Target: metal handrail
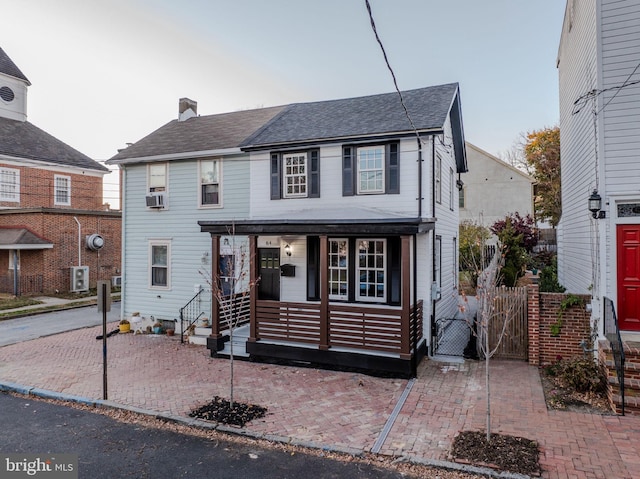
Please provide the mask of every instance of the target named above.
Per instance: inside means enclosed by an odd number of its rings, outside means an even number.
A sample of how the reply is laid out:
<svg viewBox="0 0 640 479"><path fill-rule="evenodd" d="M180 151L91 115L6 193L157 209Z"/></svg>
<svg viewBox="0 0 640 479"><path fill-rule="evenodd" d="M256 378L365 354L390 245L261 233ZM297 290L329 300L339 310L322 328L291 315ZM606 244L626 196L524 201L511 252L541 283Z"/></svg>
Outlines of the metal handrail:
<svg viewBox="0 0 640 479"><path fill-rule="evenodd" d="M205 290L201 289L180 309L181 339L181 343L184 343L184 331L189 329L205 312L200 311L200 297ZM186 329L184 326L185 321L189 323ZM193 318L191 320L188 318Z"/></svg>
<svg viewBox="0 0 640 479"><path fill-rule="evenodd" d="M625 413L625 382L624 377L625 361L624 346L621 338L618 321L615 310L615 307L611 299L604 297L604 332L605 336L610 342L618 379L622 404L621 413L624 417Z"/></svg>

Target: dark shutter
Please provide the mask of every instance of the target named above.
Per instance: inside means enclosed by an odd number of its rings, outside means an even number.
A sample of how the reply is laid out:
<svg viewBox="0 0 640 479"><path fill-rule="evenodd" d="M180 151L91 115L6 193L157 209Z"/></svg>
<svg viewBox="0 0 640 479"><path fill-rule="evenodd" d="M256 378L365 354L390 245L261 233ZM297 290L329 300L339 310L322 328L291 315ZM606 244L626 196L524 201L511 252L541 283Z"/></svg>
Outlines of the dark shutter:
<svg viewBox="0 0 640 479"><path fill-rule="evenodd" d="M319 237L315 236L309 236L307 239L307 300L311 301L320 299L319 271L320 251L320 244Z"/></svg>
<svg viewBox="0 0 640 479"><path fill-rule="evenodd" d="M343 161L342 176L343 196L354 196L355 160L354 156L355 152L355 147L343 147Z"/></svg>
<svg viewBox="0 0 640 479"><path fill-rule="evenodd" d="M396 305L401 305L402 284L401 279L402 277L401 262L403 252L401 250L401 242L399 237L393 237L387 239L387 254L388 280L387 282L389 294L388 299L389 304ZM404 252L404 254L409 255L409 252Z"/></svg>
<svg viewBox="0 0 640 479"><path fill-rule="evenodd" d="M400 194L399 161L399 143L391 143L387 146L386 165L386 185L385 192L388 194Z"/></svg>
<svg viewBox="0 0 640 479"><path fill-rule="evenodd" d="M320 197L320 167L319 150L311 150L309 153L310 162L309 177L310 187L308 197L315 198Z"/></svg>
<svg viewBox="0 0 640 479"><path fill-rule="evenodd" d="M271 156L270 175L271 187L271 199L273 200L281 198L281 184L280 161L280 155L277 153L272 153Z"/></svg>

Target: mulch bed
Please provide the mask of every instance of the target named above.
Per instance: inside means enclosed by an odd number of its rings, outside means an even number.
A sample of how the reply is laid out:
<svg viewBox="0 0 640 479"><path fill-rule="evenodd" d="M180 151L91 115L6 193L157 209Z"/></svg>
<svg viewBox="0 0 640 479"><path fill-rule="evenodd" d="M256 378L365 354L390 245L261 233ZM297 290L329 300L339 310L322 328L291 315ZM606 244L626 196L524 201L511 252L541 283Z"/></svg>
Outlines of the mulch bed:
<svg viewBox="0 0 640 479"><path fill-rule="evenodd" d="M490 442L486 442L486 432L478 431L462 431L457 435L452 444L451 455L456 462L463 462L526 475L541 475L541 468L539 462L539 448L537 442L524 438L498 434L491 434Z"/></svg>
<svg viewBox="0 0 640 479"><path fill-rule="evenodd" d="M212 421L229 425L233 425L243 427L251 420L265 416L267 409L260 406L236 402L231 403L227 400L217 396L212 399L212 401L192 411L188 416L192 417Z"/></svg>

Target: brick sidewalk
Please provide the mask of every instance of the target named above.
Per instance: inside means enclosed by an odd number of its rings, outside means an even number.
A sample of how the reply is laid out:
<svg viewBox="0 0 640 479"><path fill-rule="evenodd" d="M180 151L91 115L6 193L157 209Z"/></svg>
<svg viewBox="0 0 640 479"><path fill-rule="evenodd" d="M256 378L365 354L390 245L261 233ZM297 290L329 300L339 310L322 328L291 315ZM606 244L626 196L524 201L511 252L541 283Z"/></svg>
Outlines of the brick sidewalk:
<svg viewBox="0 0 640 479"><path fill-rule="evenodd" d="M235 400L268 407L268 416L248 424L247 429L257 433L271 434L326 446L370 451L407 384L407 380L376 378L359 374L235 361ZM640 460L636 449L640 439L640 418L592 415L547 410L537 369L522 362L492 361L492 431L532 438L540 443L543 451L541 458L545 478L640 478ZM148 335L118 334L108 339L109 400L124 405L183 416L215 395L228 397L229 360L209 358L206 348L179 343L179 338ZM420 365L417 379L381 450L383 454L404 455L418 459L445 460L453 438L458 431L485 429L486 413L483 363L449 364L426 360ZM102 398L102 342L95 339L102 327L78 330L0 348L0 380L98 400Z"/></svg>

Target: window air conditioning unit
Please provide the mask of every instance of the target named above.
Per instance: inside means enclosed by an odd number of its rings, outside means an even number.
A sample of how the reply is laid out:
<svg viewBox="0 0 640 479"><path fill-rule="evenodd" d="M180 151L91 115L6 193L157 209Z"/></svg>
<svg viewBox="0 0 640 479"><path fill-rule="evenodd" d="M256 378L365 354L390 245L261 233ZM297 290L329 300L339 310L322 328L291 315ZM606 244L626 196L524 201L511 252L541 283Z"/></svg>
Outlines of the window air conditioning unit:
<svg viewBox="0 0 640 479"><path fill-rule="evenodd" d="M122 281L122 276L112 276L111 281L111 283L112 287L121 287Z"/></svg>
<svg viewBox="0 0 640 479"><path fill-rule="evenodd" d="M89 290L89 266L76 266L71 268L71 286L70 290L73 292L81 292Z"/></svg>
<svg viewBox="0 0 640 479"><path fill-rule="evenodd" d="M146 196L146 206L150 208L164 208L165 206L165 195L161 193L157 194L154 194Z"/></svg>

